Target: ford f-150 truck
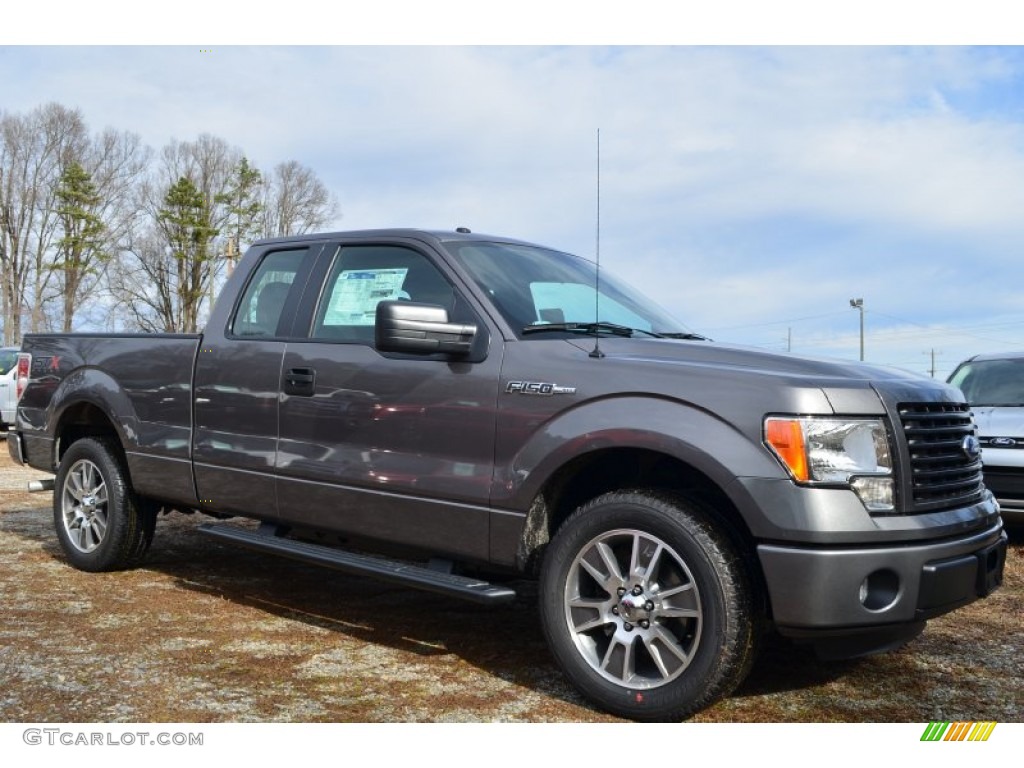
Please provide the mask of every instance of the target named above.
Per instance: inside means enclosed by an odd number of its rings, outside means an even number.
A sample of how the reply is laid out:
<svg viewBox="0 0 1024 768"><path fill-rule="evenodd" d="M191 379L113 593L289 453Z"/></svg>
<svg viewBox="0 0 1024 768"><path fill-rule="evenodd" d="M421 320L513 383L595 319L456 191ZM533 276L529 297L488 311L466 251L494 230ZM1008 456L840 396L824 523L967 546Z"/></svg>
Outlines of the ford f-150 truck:
<svg viewBox="0 0 1024 768"><path fill-rule="evenodd" d="M921 632L927 620L987 595L1001 582L1006 547L998 505L985 487L972 413L958 389L904 372L721 345L692 334L637 293L583 259L520 241L474 234L400 229L326 234L260 241L251 247L230 277L202 335L29 335L19 363L29 378L8 443L13 459L53 473L55 531L70 563L89 572L120 569L138 562L151 542L161 510L258 519L259 527L209 521L200 529L227 542L489 604L514 599L516 577L538 577L540 619L554 657L569 679L600 708L639 720L681 719L733 690L744 679L766 630L812 644L825 657L848 657L894 648Z"/></svg>

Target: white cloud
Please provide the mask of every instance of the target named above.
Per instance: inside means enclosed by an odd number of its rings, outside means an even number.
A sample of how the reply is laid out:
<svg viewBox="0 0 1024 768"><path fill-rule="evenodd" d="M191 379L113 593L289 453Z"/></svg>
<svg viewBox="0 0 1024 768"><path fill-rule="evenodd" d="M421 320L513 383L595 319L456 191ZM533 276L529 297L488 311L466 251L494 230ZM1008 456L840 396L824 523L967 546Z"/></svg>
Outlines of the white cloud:
<svg viewBox="0 0 1024 768"><path fill-rule="evenodd" d="M908 360L959 326L982 326L985 315L1024 316L1015 286L1018 247L1024 235L1024 106L1019 101L1024 55L1015 48L448 47L236 48L183 47L0 49L4 109L21 112L49 100L83 108L90 125L138 131L154 147L209 131L240 147L263 168L291 158L312 166L340 197L343 227L406 225L471 228L533 239L591 256L595 249L596 133L601 130L602 255L609 265L697 328L751 326L738 334L755 343L778 344L787 327L755 325L839 313L811 325L822 338L835 337L846 350L856 317L846 304L856 294L873 310L927 325L932 336L905 336ZM873 334L897 323L874 317Z"/></svg>

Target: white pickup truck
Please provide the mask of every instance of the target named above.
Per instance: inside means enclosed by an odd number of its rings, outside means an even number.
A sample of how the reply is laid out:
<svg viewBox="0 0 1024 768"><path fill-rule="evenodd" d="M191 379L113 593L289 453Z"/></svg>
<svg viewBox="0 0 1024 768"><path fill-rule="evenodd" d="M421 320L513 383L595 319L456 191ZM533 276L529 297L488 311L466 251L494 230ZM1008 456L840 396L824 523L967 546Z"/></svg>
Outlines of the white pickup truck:
<svg viewBox="0 0 1024 768"><path fill-rule="evenodd" d="M6 432L9 426L14 424L17 402L16 370L19 347L6 347L0 349L0 432Z"/></svg>
<svg viewBox="0 0 1024 768"><path fill-rule="evenodd" d="M1006 524L1024 525L1024 351L977 355L961 363L949 378L949 382L962 390L974 413L982 452L984 483L996 497Z"/></svg>

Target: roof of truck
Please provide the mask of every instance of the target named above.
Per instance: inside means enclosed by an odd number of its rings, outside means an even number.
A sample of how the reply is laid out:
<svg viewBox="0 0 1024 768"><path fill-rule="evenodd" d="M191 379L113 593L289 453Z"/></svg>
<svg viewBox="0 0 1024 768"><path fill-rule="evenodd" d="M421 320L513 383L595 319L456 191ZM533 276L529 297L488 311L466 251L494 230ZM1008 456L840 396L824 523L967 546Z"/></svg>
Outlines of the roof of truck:
<svg viewBox="0 0 1024 768"><path fill-rule="evenodd" d="M986 361L993 360L1005 360L1024 359L1024 350L1014 350L1003 352L978 354L967 358L964 362Z"/></svg>
<svg viewBox="0 0 1024 768"><path fill-rule="evenodd" d="M255 242L254 245L270 244L314 240L325 240L341 238L389 238L400 237L421 239L425 238L441 241L461 241L499 242L530 245L535 245L521 239L470 232L468 228L460 227L454 230L445 230L410 228L389 228L313 233L262 239Z"/></svg>

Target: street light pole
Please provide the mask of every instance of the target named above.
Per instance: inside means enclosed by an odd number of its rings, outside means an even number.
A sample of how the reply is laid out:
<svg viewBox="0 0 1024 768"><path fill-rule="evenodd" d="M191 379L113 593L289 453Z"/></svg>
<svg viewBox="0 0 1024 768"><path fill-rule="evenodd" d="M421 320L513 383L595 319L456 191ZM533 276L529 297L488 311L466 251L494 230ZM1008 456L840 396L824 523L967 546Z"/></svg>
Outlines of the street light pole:
<svg viewBox="0 0 1024 768"><path fill-rule="evenodd" d="M850 307L860 310L860 361L864 361L864 309L863 298L859 298L855 299L850 299Z"/></svg>

